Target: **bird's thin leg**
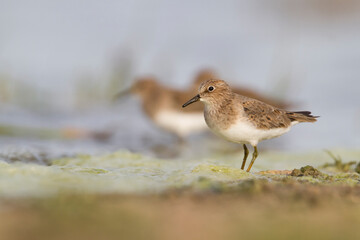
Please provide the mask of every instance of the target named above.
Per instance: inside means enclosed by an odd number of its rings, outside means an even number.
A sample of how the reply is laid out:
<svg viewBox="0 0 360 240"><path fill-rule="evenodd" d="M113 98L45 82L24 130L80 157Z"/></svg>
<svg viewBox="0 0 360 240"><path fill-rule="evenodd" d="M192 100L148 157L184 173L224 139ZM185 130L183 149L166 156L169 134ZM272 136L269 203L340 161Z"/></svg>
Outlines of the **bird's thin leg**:
<svg viewBox="0 0 360 240"><path fill-rule="evenodd" d="M244 156L241 168L243 170L245 166L246 161L249 153L248 149L245 144L243 144L244 152Z"/></svg>
<svg viewBox="0 0 360 240"><path fill-rule="evenodd" d="M251 162L247 170L245 171L249 172L254 162L258 155L257 146L254 146L254 152L253 153Z"/></svg>

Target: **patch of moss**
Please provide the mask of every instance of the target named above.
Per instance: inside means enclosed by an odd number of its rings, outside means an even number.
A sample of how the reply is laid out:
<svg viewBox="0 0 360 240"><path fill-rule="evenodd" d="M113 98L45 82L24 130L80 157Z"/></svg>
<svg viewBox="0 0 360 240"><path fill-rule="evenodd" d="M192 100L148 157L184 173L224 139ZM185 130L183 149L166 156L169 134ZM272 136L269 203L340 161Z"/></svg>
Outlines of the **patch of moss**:
<svg viewBox="0 0 360 240"><path fill-rule="evenodd" d="M108 173L108 171L103 169L91 168L84 168L86 169L82 169L76 172L84 173L93 174L103 174Z"/></svg>
<svg viewBox="0 0 360 240"><path fill-rule="evenodd" d="M329 181L330 184L335 185L342 185L355 186L359 184L360 184L360 180L359 176L356 176L356 174L346 174L342 173L344 174L339 174L332 176L331 181Z"/></svg>
<svg viewBox="0 0 360 240"><path fill-rule="evenodd" d="M111 165L111 163L118 162L116 163L121 164L121 162L117 160L126 161L131 161L133 165L134 164L138 164L140 163L133 161L135 160L139 160L143 159L143 158L142 154L132 153L128 151L120 151L109 154L98 156L87 155L85 154L80 154L73 157L67 157L53 160L51 165L62 166L71 165L80 166L84 166L85 164L90 165L88 164L95 165L104 165L104 163L107 163ZM131 164L126 162L127 166Z"/></svg>
<svg viewBox="0 0 360 240"><path fill-rule="evenodd" d="M246 178L252 176L251 174L246 172L243 170L236 168L224 166L211 165L207 164L203 164L196 166L192 171L192 173L201 173L208 174L212 175L213 173L220 174L223 176L225 176L233 179L237 179Z"/></svg>

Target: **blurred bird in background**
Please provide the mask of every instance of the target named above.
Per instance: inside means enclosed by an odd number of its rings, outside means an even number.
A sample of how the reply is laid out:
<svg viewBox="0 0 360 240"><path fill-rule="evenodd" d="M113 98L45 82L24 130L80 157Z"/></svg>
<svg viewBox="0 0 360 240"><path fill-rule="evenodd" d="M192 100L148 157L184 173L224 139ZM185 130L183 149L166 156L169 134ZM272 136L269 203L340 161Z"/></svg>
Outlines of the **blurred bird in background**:
<svg viewBox="0 0 360 240"><path fill-rule="evenodd" d="M207 128L203 118L202 106L195 106L184 111L179 107L183 101L193 94L193 90L191 89L182 91L167 87L158 82L155 78L151 77L138 79L130 89L130 93L134 94L140 97L142 104L142 108L146 115L158 126L163 129L176 135L180 141L184 141L185 138L192 133L196 133L204 131Z"/></svg>
<svg viewBox="0 0 360 240"><path fill-rule="evenodd" d="M180 142L184 142L189 135L199 133L208 130L203 117L203 105L192 105L182 110L181 105L196 93L201 82L218 77L216 73L208 68L203 70L199 71L188 88L183 90L173 89L162 84L154 77L145 77L137 79L133 85L129 89L118 94L117 97L123 96L129 93L136 95L140 97L143 111L149 118L155 124L162 129L175 135ZM263 95L248 89L238 87L233 89L233 91L239 94L260 100L280 108L285 108L289 105L287 103L266 97Z"/></svg>

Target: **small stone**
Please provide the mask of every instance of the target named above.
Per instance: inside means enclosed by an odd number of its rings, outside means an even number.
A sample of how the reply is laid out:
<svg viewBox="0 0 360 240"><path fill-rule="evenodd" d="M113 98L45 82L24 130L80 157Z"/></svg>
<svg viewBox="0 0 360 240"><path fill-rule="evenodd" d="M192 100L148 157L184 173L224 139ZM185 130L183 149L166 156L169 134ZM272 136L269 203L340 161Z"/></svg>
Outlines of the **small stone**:
<svg viewBox="0 0 360 240"><path fill-rule="evenodd" d="M293 176L297 177L304 176L302 172L300 172L302 171L298 169L294 169L291 173L290 175Z"/></svg>
<svg viewBox="0 0 360 240"><path fill-rule="evenodd" d="M305 176L309 176L316 177L320 175L322 173L313 167L308 165L304 167L302 167L299 169L294 169L291 173L290 175L293 176L298 177Z"/></svg>
<svg viewBox="0 0 360 240"><path fill-rule="evenodd" d="M304 167L303 167L300 169L304 176L311 176L315 177L320 175L320 171L319 171L313 167L308 165Z"/></svg>

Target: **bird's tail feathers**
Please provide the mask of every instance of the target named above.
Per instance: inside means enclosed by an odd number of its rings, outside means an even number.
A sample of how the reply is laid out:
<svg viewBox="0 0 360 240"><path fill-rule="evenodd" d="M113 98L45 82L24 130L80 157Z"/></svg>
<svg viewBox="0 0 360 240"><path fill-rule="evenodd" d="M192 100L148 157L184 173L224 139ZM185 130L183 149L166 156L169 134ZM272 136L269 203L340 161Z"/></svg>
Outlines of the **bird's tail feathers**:
<svg viewBox="0 0 360 240"><path fill-rule="evenodd" d="M296 121L299 122L314 122L318 121L315 119L319 117L320 116L313 116L310 111L300 111L296 112L287 112L287 115L291 121L292 122Z"/></svg>

